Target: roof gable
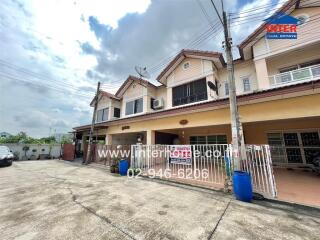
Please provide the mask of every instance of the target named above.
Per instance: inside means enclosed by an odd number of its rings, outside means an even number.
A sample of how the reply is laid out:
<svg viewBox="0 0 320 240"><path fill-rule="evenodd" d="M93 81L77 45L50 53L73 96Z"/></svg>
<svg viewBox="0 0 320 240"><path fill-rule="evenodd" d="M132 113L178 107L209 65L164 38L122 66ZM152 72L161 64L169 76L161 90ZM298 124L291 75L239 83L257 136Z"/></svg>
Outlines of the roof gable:
<svg viewBox="0 0 320 240"><path fill-rule="evenodd" d="M99 96L99 100L98 101L103 97L105 97L119 101L121 100L114 95L108 92L100 90L98 96ZM90 105L91 107L94 103L96 99L96 96L95 96L90 103Z"/></svg>
<svg viewBox="0 0 320 240"><path fill-rule="evenodd" d="M220 65L221 67L225 65L225 61L224 61L222 53L209 51L204 51L194 50L182 49L179 54L176 55L173 59L163 70L158 76L156 80L163 84L167 84L165 82L165 78L170 75L170 74L184 59L188 57L191 58L196 58L213 60L214 61L216 65Z"/></svg>
<svg viewBox="0 0 320 240"><path fill-rule="evenodd" d="M154 85L150 82L144 79L140 78L130 75L129 76L126 80L120 87L117 91L115 95L116 97L120 99L129 87L133 82L137 82L137 83L142 85L146 87L150 86L156 88L158 87Z"/></svg>

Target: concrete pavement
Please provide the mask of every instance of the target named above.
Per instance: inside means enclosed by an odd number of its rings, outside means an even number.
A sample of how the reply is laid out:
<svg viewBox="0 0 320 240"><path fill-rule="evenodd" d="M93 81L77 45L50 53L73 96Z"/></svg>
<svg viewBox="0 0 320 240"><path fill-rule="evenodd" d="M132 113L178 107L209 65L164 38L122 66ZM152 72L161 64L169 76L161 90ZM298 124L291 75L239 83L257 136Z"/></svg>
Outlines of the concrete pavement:
<svg viewBox="0 0 320 240"><path fill-rule="evenodd" d="M295 207L262 201L251 204L244 203L234 200L232 196L217 192L178 185L169 185L144 179L130 179L113 175L104 170L56 160L41 161L14 162L12 167L0 168L0 221L1 239L319 239L320 233L320 211L315 209Z"/></svg>

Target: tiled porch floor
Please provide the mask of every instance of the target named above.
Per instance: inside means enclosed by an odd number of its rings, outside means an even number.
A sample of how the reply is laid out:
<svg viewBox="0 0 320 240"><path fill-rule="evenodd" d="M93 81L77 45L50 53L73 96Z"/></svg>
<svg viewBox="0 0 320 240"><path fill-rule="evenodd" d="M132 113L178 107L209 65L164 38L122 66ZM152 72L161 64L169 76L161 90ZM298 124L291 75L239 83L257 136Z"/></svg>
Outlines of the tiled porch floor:
<svg viewBox="0 0 320 240"><path fill-rule="evenodd" d="M285 169L275 168L274 172L278 194L278 199L291 202L299 203L316 206L320 206L320 176L315 173L311 172L307 172L302 170L289 170Z"/></svg>

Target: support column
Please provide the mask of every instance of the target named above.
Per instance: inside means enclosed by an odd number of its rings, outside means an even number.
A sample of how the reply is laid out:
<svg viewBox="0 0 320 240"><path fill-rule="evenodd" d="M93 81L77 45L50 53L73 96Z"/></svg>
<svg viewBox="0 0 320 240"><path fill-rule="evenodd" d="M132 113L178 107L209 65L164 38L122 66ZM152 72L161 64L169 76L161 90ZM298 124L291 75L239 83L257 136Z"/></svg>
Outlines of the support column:
<svg viewBox="0 0 320 240"><path fill-rule="evenodd" d="M106 134L105 141L105 145L112 145L112 135L110 134Z"/></svg>
<svg viewBox="0 0 320 240"><path fill-rule="evenodd" d="M264 57L263 59L255 60L255 66L257 78L258 88L260 90L264 89L268 89L270 86L269 78L268 73L267 67L266 60Z"/></svg>
<svg viewBox="0 0 320 240"><path fill-rule="evenodd" d="M84 146L86 143L86 137L84 132L83 131L81 145L80 150L83 151L84 151Z"/></svg>
<svg viewBox="0 0 320 240"><path fill-rule="evenodd" d="M166 108L171 108L172 106L172 89L173 88L169 87L167 89L167 95L166 104Z"/></svg>
<svg viewBox="0 0 320 240"><path fill-rule="evenodd" d="M151 130L147 130L146 139L147 139L146 144L149 145L154 145L155 143L155 131Z"/></svg>

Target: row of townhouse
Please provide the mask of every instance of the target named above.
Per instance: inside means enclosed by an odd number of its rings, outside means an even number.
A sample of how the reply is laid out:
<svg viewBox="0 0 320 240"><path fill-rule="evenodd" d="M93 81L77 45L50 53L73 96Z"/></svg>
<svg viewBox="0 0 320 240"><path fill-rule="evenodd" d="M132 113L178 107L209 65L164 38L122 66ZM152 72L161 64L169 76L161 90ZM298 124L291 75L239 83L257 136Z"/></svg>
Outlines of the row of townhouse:
<svg viewBox="0 0 320 240"><path fill-rule="evenodd" d="M291 164L302 165L310 164L314 155L320 152L320 31L320 7L318 1L288 1L279 10L300 20L297 30L298 38L294 40L271 40L266 38L265 24L261 25L238 46L241 57L234 61L234 70L240 118L243 126L245 142L249 144L269 144L273 146L272 151L273 163L281 165ZM109 145L145 143L144 144L221 144L231 142L231 132L226 63L221 53L208 51L188 50L182 50L162 71L157 78L159 87L145 80L130 75L114 95L100 90L97 110L94 136L98 140L102 140ZM84 149L89 133L90 125L74 127L77 138L82 144L81 149ZM217 88L213 90L208 86L209 81ZM93 100L90 106L94 106Z"/></svg>

